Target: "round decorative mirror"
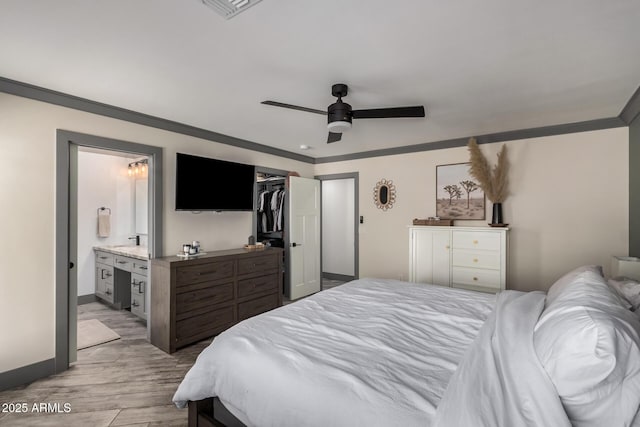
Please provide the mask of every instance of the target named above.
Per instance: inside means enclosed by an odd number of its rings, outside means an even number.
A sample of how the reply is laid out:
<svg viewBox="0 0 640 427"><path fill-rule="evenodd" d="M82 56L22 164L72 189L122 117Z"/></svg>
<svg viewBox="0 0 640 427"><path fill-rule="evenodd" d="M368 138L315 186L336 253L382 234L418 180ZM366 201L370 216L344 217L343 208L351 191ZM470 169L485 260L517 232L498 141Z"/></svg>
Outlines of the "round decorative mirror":
<svg viewBox="0 0 640 427"><path fill-rule="evenodd" d="M391 180L381 179L376 185L374 189L374 202L377 207L385 211L393 207L393 205L395 202L396 194L396 190L395 186Z"/></svg>

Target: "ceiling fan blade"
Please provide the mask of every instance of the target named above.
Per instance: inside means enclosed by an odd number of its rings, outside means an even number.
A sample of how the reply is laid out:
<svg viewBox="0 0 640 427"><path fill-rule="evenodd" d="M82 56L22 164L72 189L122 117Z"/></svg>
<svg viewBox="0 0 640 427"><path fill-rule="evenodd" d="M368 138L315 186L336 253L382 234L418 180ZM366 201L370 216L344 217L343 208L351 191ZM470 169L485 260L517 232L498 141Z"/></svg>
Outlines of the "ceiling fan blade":
<svg viewBox="0 0 640 427"><path fill-rule="evenodd" d="M406 107L384 108L374 109L352 110L352 118L357 119L386 118L422 117L425 117L425 111L424 106L414 106L410 107Z"/></svg>
<svg viewBox="0 0 640 427"><path fill-rule="evenodd" d="M331 143L340 141L341 139L342 134L340 133L335 133L329 132L328 137L327 143Z"/></svg>
<svg viewBox="0 0 640 427"><path fill-rule="evenodd" d="M324 115L327 115L327 111L315 109L283 103L278 102L274 101L267 100L260 103L262 104L269 105L279 107L297 110Z"/></svg>

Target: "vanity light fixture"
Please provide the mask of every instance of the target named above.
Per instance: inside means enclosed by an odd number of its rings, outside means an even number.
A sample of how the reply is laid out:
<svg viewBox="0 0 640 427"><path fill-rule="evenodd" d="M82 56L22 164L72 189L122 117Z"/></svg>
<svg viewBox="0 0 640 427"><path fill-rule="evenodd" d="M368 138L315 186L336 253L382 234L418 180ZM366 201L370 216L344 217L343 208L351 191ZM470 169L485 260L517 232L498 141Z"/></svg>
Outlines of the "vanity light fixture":
<svg viewBox="0 0 640 427"><path fill-rule="evenodd" d="M128 164L128 175L131 177L144 177L147 175L148 167L148 159L142 159Z"/></svg>
<svg viewBox="0 0 640 427"><path fill-rule="evenodd" d="M262 0L201 0L203 3L211 8L226 19L230 19L235 16L239 13L246 10L252 6L260 2Z"/></svg>

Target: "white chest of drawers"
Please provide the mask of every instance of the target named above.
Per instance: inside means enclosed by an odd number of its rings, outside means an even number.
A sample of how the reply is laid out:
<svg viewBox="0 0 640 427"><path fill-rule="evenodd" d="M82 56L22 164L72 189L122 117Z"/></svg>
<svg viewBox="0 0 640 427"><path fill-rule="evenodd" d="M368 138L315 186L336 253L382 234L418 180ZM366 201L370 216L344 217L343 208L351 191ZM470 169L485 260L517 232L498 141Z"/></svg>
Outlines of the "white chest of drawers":
<svg viewBox="0 0 640 427"><path fill-rule="evenodd" d="M470 227L444 227L414 226L409 228L410 234L410 259L409 278L410 282L428 283L487 292L495 292L506 289L506 283L508 259L508 228Z"/></svg>

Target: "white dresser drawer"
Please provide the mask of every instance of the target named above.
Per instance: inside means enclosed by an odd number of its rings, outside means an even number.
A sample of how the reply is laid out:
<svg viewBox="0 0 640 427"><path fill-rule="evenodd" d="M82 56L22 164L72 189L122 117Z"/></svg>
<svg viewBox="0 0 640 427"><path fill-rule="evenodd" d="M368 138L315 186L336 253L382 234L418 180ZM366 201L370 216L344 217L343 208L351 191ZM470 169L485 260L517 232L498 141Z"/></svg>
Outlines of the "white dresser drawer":
<svg viewBox="0 0 640 427"><path fill-rule="evenodd" d="M99 263L112 266L114 265L114 255L110 253L101 251L96 251L95 254L95 259L96 263Z"/></svg>
<svg viewBox="0 0 640 427"><path fill-rule="evenodd" d="M409 281L414 282L424 282L484 292L496 292L506 289L507 285L508 254L509 250L508 228L449 226L414 226L409 228L410 232L409 265Z"/></svg>
<svg viewBox="0 0 640 427"><path fill-rule="evenodd" d="M477 287L490 288L496 291L500 290L501 286L500 279L500 271L498 270L469 268L463 267L454 267L452 269L452 286L463 285Z"/></svg>
<svg viewBox="0 0 640 427"><path fill-rule="evenodd" d="M499 251L501 248L501 237L498 233L479 231L452 231L452 244L453 248L466 249L475 249Z"/></svg>
<svg viewBox="0 0 640 427"><path fill-rule="evenodd" d="M456 266L487 269L499 270L501 265L500 253L495 251L488 251L464 249L454 249L452 253L452 265Z"/></svg>
<svg viewBox="0 0 640 427"><path fill-rule="evenodd" d="M119 269L122 270L130 272L133 270L134 260L133 258L123 257L124 256L115 255L114 260L114 267Z"/></svg>

